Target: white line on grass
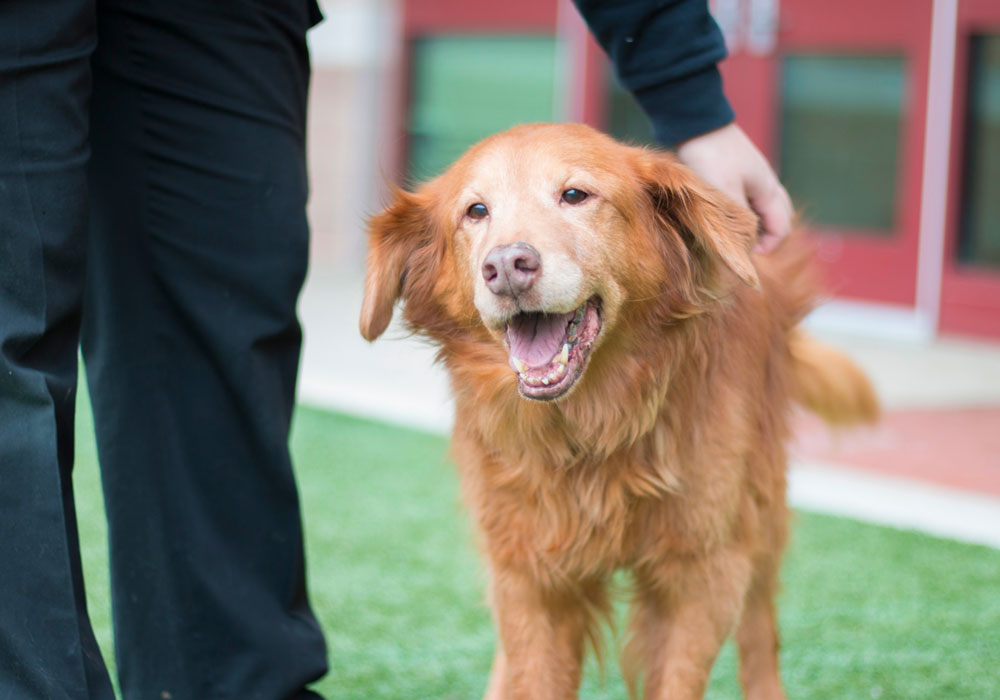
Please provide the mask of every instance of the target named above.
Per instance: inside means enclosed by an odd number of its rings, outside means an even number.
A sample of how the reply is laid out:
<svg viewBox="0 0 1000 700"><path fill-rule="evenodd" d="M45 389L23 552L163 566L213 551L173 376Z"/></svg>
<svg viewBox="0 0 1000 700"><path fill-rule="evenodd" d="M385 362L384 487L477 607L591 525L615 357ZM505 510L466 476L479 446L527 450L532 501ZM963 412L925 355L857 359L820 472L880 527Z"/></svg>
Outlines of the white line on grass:
<svg viewBox="0 0 1000 700"><path fill-rule="evenodd" d="M404 427L447 436L451 433L454 415L453 403L447 393L447 386L444 382L439 385L429 382L414 387L400 386L389 388L375 386L363 380L352 381L342 377L324 376L316 374L299 383L298 400L307 405Z"/></svg>
<svg viewBox="0 0 1000 700"><path fill-rule="evenodd" d="M903 478L880 475L840 466L794 459L789 474L789 501L794 507L906 530L914 530L941 537L1000 548L1000 498L943 487ZM379 391L364 382L334 381L313 377L300 385L300 400L309 405L444 435L449 434L453 418L453 404L444 395L444 386L437 392L425 386L407 396L406 390Z"/></svg>
<svg viewBox="0 0 1000 700"><path fill-rule="evenodd" d="M941 537L1000 548L1000 498L897 477L881 475L840 466L795 459L789 474L789 502L797 508L840 516L901 529L914 530Z"/></svg>

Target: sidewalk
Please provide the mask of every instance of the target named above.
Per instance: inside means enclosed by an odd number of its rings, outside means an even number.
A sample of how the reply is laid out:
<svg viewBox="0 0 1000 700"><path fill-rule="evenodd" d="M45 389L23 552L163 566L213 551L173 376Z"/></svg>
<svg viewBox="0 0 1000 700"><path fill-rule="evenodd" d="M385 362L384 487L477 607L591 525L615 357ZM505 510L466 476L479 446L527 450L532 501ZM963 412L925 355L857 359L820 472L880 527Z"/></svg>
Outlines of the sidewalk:
<svg viewBox="0 0 1000 700"><path fill-rule="evenodd" d="M833 434L811 416L797 417L796 438L791 449L790 499L795 506L1000 547L1000 344L943 338L925 346L831 335L815 328L813 332L848 353L870 374L883 403L885 415L877 428ZM329 268L310 274L299 308L306 331L299 399L308 404L441 433L449 432L453 414L444 372L433 363L434 348L406 334L395 322L381 339L370 345L357 332L362 290L361 271L335 272Z"/></svg>

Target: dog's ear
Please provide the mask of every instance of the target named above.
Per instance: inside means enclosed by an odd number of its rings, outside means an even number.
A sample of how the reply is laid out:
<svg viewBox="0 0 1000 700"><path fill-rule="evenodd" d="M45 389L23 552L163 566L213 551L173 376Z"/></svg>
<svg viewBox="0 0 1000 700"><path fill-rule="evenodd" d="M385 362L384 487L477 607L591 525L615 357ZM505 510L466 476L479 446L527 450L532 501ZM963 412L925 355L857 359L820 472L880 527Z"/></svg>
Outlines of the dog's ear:
<svg viewBox="0 0 1000 700"><path fill-rule="evenodd" d="M428 247L433 237L432 218L425 201L419 194L413 194L397 189L391 204L380 213L370 219L368 227L369 248L365 286L360 323L361 334L369 341L376 339L384 332L392 318L395 302L404 295L404 286L412 261L419 251Z"/></svg>
<svg viewBox="0 0 1000 700"><path fill-rule="evenodd" d="M678 161L671 153L643 151L640 161L641 175L657 216L665 223L676 228L696 257L708 256L722 262L750 287L759 288L760 282L750 255L757 238L758 224L756 216L704 182L699 176Z"/></svg>

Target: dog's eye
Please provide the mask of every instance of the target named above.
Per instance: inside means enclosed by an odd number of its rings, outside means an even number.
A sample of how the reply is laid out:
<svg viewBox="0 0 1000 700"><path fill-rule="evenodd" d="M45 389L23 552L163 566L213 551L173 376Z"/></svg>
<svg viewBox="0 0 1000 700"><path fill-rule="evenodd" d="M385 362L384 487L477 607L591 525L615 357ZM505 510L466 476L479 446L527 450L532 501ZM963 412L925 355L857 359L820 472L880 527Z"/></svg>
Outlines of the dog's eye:
<svg viewBox="0 0 1000 700"><path fill-rule="evenodd" d="M561 199L568 204L575 205L581 203L590 196L587 192L574 188L566 189L562 194Z"/></svg>
<svg viewBox="0 0 1000 700"><path fill-rule="evenodd" d="M482 203L474 203L467 208L466 215L475 220L480 220L485 218L488 216L489 212L488 208Z"/></svg>

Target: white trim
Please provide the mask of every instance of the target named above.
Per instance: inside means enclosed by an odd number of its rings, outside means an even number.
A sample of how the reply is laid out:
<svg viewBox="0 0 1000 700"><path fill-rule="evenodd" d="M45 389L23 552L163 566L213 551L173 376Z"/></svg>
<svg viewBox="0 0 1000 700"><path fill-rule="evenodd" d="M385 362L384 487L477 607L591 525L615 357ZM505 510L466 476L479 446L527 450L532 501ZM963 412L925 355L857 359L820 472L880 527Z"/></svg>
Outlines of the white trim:
<svg viewBox="0 0 1000 700"><path fill-rule="evenodd" d="M880 475L836 465L792 459L788 479L788 499L792 506L803 510L849 518L878 525L922 532L929 535L1000 548L1000 498L915 481L910 479ZM370 385L336 381L319 381L314 379L300 383L298 399L304 404L441 435L447 437L450 433L454 418L454 407L449 399L407 396L398 392L374 391Z"/></svg>
<svg viewBox="0 0 1000 700"><path fill-rule="evenodd" d="M772 54L776 47L780 13L779 0L748 0L744 39L748 55L765 56Z"/></svg>
<svg viewBox="0 0 1000 700"><path fill-rule="evenodd" d="M933 9L928 81L919 235L916 293L916 307L924 317L931 320L936 334L940 312L942 279L944 262L950 151L951 122L953 109L953 90L957 35L957 0L934 0Z"/></svg>
<svg viewBox="0 0 1000 700"><path fill-rule="evenodd" d="M856 301L834 300L821 305L804 320L805 326L817 333L858 336L910 343L929 343L934 337L936 330L934 321L921 310L907 307Z"/></svg>
<svg viewBox="0 0 1000 700"><path fill-rule="evenodd" d="M587 44L588 32L585 22L571 0L557 0L556 52L556 61L553 90L553 121L584 122L587 75Z"/></svg>
<svg viewBox="0 0 1000 700"><path fill-rule="evenodd" d="M789 501L794 507L907 530L912 530L960 541L1000 548L1000 498L893 477L812 462L794 462L789 474Z"/></svg>
<svg viewBox="0 0 1000 700"><path fill-rule="evenodd" d="M361 417L398 426L447 436L451 434L454 418L454 406L450 397L443 395L428 396L413 392L408 392L375 387L362 381L352 382L348 380L329 377L310 376L299 382L297 400L303 404L323 409Z"/></svg>
<svg viewBox="0 0 1000 700"><path fill-rule="evenodd" d="M332 68L347 68L368 66L384 62L393 47L386 40L386 30L398 10L393 0L340 0L336 2L320 0L319 4L325 18L306 35L313 67Z"/></svg>
<svg viewBox="0 0 1000 700"><path fill-rule="evenodd" d="M727 51L731 56L741 50L744 28L744 10L742 0L710 0L710 12L723 34Z"/></svg>

